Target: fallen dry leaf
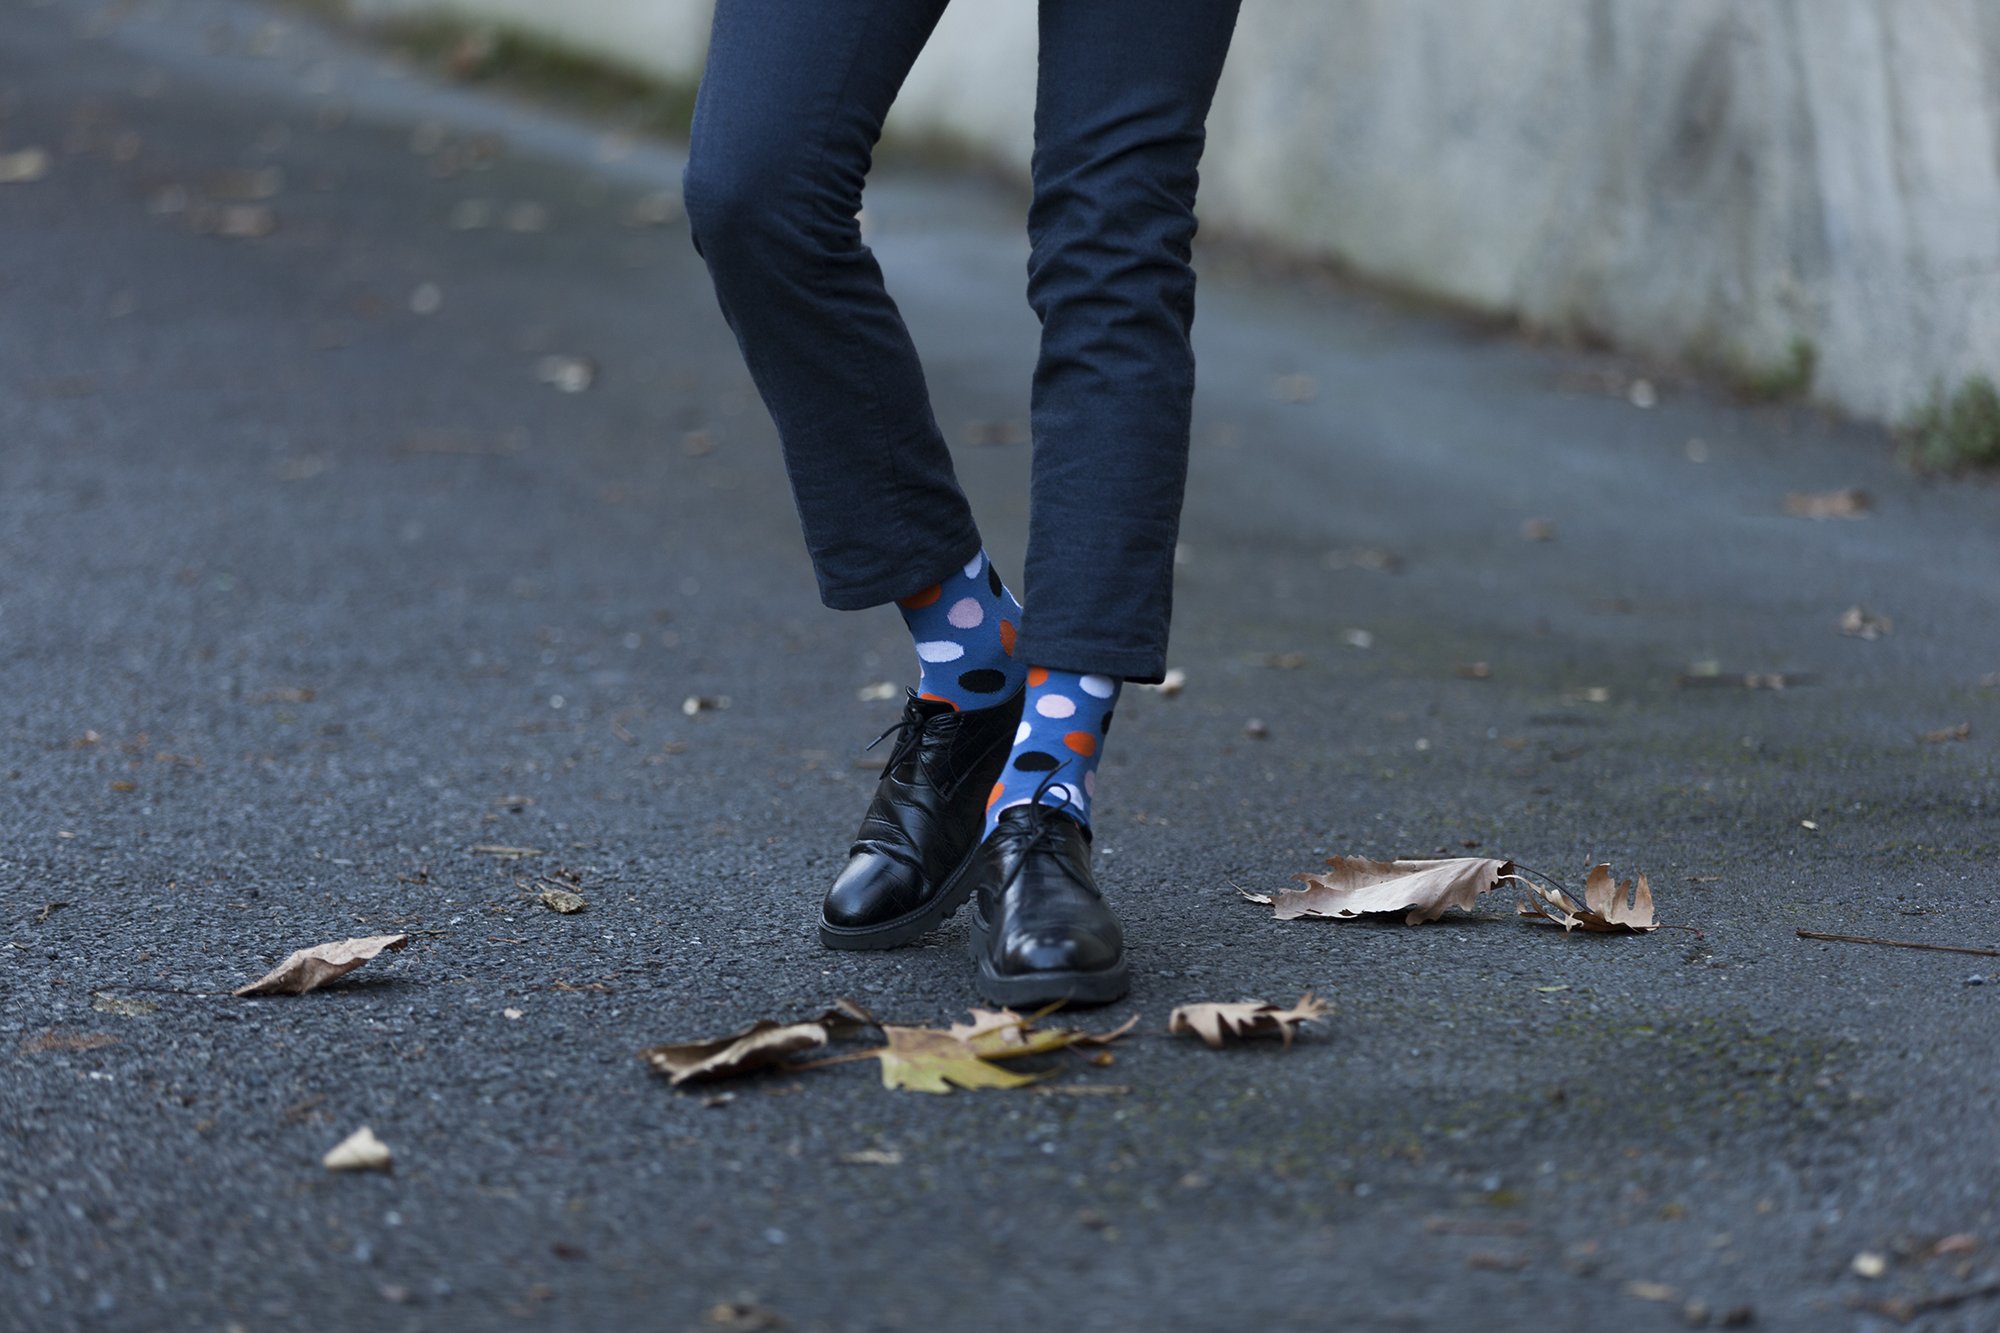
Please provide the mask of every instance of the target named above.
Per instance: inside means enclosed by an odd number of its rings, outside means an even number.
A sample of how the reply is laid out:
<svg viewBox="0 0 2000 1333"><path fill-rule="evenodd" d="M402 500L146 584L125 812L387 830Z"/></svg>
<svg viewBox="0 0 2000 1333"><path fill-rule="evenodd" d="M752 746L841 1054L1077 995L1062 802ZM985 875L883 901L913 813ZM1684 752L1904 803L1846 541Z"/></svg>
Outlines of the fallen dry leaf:
<svg viewBox="0 0 2000 1333"><path fill-rule="evenodd" d="M1185 671L1178 668L1167 669L1159 682L1140 687L1155 692L1163 697L1175 697L1185 689L1187 677Z"/></svg>
<svg viewBox="0 0 2000 1333"><path fill-rule="evenodd" d="M1887 635L1893 629L1893 623L1889 618L1873 614L1864 607L1857 604L1843 612L1838 622L1839 631L1844 635L1871 641Z"/></svg>
<svg viewBox="0 0 2000 1333"><path fill-rule="evenodd" d="M539 902L547 908L560 914L573 914L583 912L589 904L580 894L559 888L544 888L538 896Z"/></svg>
<svg viewBox="0 0 2000 1333"><path fill-rule="evenodd" d="M1518 905L1518 914L1562 924L1566 932L1579 928L1592 933L1646 933L1658 928L1647 876L1639 874L1635 881L1615 882L1607 863L1592 867L1586 879L1583 905L1579 906L1569 894L1517 876L1535 897Z"/></svg>
<svg viewBox="0 0 2000 1333"><path fill-rule="evenodd" d="M1971 723L1963 722L1953 726L1924 732L1918 738L1921 743L1930 744L1938 744L1962 741L1969 739L1971 732Z"/></svg>
<svg viewBox="0 0 2000 1333"><path fill-rule="evenodd" d="M990 1029L968 1040L947 1031L891 1026L882 1028L887 1045L869 1053L880 1061L884 1087L944 1095L955 1089L1018 1088L1038 1081L1043 1075L1017 1073L990 1061L1051 1052L1075 1044L1079 1034L1059 1029L1032 1031Z"/></svg>
<svg viewBox="0 0 2000 1333"><path fill-rule="evenodd" d="M493 844L478 844L467 848L470 854L491 856L501 860L516 860L546 855L542 850L528 847Z"/></svg>
<svg viewBox="0 0 2000 1333"><path fill-rule="evenodd" d="M1546 518L1531 518L1522 524L1520 536L1523 540L1533 542L1547 542L1555 539L1555 522Z"/></svg>
<svg viewBox="0 0 2000 1333"><path fill-rule="evenodd" d="M326 1153L322 1161L326 1170L333 1171L390 1170L393 1164L393 1157L388 1147L367 1126L363 1126Z"/></svg>
<svg viewBox="0 0 2000 1333"><path fill-rule="evenodd" d="M1414 925L1437 919L1450 907L1471 908L1477 898L1514 873L1513 862L1495 858L1459 858L1382 862L1356 857L1337 856L1328 859L1329 873L1295 875L1310 887L1265 895L1239 890L1248 900L1272 906L1274 918L1284 920L1308 917L1343 919L1408 910L1404 924Z"/></svg>
<svg viewBox="0 0 2000 1333"><path fill-rule="evenodd" d="M1002 1045L1017 1044L1023 1041L1022 1030L1031 1022L1009 1008L996 1011L973 1009L970 1013L972 1022L953 1024L948 1031L951 1036L963 1041L991 1038L1000 1041Z"/></svg>
<svg viewBox="0 0 2000 1333"><path fill-rule="evenodd" d="M51 162L51 157L47 150L37 147L30 147L7 153L0 153L0 184L30 183L42 179L48 172Z"/></svg>
<svg viewBox="0 0 2000 1333"><path fill-rule="evenodd" d="M1275 1034L1281 1037L1284 1047L1289 1049L1297 1025L1322 1019L1327 1011L1327 1005L1307 991L1290 1010L1262 1001L1249 1001L1237 1003L1201 1003L1179 1006L1171 1012L1169 1024L1169 1034L1193 1033L1212 1049L1221 1049L1226 1039Z"/></svg>
<svg viewBox="0 0 2000 1333"><path fill-rule="evenodd" d="M345 975L387 950L400 950L409 942L407 933L347 939L297 950L266 975L234 991L235 996L274 994L305 994Z"/></svg>
<svg viewBox="0 0 2000 1333"><path fill-rule="evenodd" d="M1812 519L1860 519L1872 509L1872 498L1866 491L1856 488L1844 488L1836 491L1816 493L1793 492L1786 495L1783 504L1784 511L1787 515Z"/></svg>
<svg viewBox="0 0 2000 1333"><path fill-rule="evenodd" d="M654 1045L638 1053L657 1073L667 1075L671 1084L727 1078L774 1066L793 1055L825 1046L833 1037L849 1035L864 1025L854 1015L838 1010L830 1010L814 1018L786 1023L766 1019L757 1021L729 1035L694 1042Z"/></svg>
<svg viewBox="0 0 2000 1333"><path fill-rule="evenodd" d="M899 1151L875 1149L842 1153L838 1160L847 1165L869 1165L892 1166L902 1164L902 1155Z"/></svg>

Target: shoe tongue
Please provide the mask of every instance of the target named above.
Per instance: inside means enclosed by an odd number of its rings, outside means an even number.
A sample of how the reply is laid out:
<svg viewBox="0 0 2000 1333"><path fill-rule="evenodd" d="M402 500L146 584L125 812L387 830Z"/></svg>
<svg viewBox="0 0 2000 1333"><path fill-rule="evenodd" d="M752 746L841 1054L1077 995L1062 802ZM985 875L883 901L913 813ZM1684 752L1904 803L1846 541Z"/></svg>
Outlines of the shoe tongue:
<svg viewBox="0 0 2000 1333"><path fill-rule="evenodd" d="M1045 823L1058 820L1074 825L1087 842L1091 840L1091 831L1072 815L1059 807L1039 802L1030 801L1019 805L1008 807L998 816L997 823L1026 833L1038 822Z"/></svg>

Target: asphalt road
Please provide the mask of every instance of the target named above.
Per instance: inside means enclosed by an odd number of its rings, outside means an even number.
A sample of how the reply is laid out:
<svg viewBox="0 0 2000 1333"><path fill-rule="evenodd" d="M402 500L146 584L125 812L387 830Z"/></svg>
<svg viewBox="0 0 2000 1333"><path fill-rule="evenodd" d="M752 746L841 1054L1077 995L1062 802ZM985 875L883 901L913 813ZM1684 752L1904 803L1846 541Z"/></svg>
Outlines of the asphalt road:
<svg viewBox="0 0 2000 1333"><path fill-rule="evenodd" d="M680 225L634 225L634 206L676 179L676 154L393 68L273 10L198 1L9 3L0 9L0 152L46 147L46 174L0 188L0 1327L28 1329L849 1328L1674 1328L1730 1315L1776 1329L2000 1327L2000 958L1801 940L1796 929L1999 947L2000 688L2000 491L1906 475L1880 433L1384 301L1211 248L1198 329L1203 379L1173 659L1188 681L1178 698L1134 691L1102 775L1100 873L1131 934L1135 992L1089 1025L1143 1016L1111 1068L1061 1063L1047 1090L929 1097L884 1089L868 1064L744 1082L726 1102L669 1090L633 1053L852 996L892 1019L942 1024L972 1004L962 920L890 956L822 953L813 914L873 780L856 756L896 709L856 693L914 667L895 614L837 615L816 606L772 440ZM993 551L1016 570L1025 529L1023 418L1035 330L1022 298L1021 199L970 178L888 173L870 193L868 225L918 336ZM1428 927L1277 921L1241 899L1337 852L1422 855L1467 844L1567 877L1599 858L1652 879L1669 932L1576 939L1515 922L1508 903ZM1297 1046L1210 1051L1162 1032L1174 1004L1311 991L1337 1013ZM302 944L400 929L413 941L334 990L261 1002L219 995ZM320 1155L363 1123L395 1151L393 1174L329 1175ZM1875 500L1860 520L1787 517L1784 496L1856 485ZM538 377L546 356L588 358L596 378L573 394ZM533 899L544 875L580 886L589 910L559 917ZM1786 674L1785 690L1677 683L1694 672ZM1894 623L1873 641L1835 627L1857 603Z"/></svg>

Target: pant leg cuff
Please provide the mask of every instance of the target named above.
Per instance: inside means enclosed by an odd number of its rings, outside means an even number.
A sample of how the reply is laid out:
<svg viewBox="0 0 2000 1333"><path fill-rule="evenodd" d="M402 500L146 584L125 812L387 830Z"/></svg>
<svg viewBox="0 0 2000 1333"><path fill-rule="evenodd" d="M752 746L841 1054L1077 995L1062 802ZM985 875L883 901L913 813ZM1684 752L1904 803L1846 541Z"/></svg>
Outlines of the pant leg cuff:
<svg viewBox="0 0 2000 1333"><path fill-rule="evenodd" d="M912 595L940 582L969 562L984 547L980 536L975 529L941 551L913 561L897 572L855 582L841 581L817 574L822 604L831 609L845 611L862 610L884 605Z"/></svg>

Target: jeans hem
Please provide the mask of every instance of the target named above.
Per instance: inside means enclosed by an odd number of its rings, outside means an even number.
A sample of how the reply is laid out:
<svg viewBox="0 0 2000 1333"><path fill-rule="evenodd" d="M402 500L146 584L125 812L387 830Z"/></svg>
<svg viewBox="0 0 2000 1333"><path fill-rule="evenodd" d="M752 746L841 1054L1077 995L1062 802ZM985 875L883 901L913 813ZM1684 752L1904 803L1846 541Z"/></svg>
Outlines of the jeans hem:
<svg viewBox="0 0 2000 1333"><path fill-rule="evenodd" d="M1019 657L1034 666L1073 673L1106 675L1133 684L1157 684L1165 677L1165 655L1163 650L1148 648L1112 647L1080 640L1056 639L1027 641L1025 634Z"/></svg>
<svg viewBox="0 0 2000 1333"><path fill-rule="evenodd" d="M862 583L851 583L824 578L819 579L821 602L828 608L841 611L864 610L894 602L938 583L971 561L984 548L982 539L975 529L941 554L911 563L912 573L890 575Z"/></svg>

